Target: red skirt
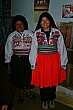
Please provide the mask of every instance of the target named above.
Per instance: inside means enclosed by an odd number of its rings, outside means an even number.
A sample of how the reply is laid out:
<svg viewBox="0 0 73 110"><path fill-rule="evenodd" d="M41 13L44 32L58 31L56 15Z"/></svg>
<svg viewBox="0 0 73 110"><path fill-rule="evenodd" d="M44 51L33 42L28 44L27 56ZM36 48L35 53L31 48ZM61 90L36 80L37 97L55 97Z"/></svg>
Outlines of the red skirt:
<svg viewBox="0 0 73 110"><path fill-rule="evenodd" d="M57 86L61 83L66 79L66 70L61 70L60 53L59 55L58 51L56 54L38 54L37 57L36 61L37 65L37 67L36 71L32 70L32 75L31 84L37 86L39 86L41 88L51 86L49 87L56 86Z"/></svg>

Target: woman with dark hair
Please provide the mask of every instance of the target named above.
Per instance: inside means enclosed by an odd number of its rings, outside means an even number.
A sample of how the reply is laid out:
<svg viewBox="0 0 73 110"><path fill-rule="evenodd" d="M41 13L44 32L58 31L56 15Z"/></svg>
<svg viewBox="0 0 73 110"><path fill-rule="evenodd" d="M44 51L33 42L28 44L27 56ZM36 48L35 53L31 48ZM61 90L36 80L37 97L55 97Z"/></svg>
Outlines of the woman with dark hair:
<svg viewBox="0 0 73 110"><path fill-rule="evenodd" d="M21 102L25 101L24 100L24 90L27 90L30 94L31 90L32 89L35 87L31 85L31 67L29 59L30 52L33 36L32 38L33 34L32 32L28 30L28 25L27 21L25 17L20 15L16 15L13 20L12 23L12 30L13 32L8 36L5 46L5 61L8 65L8 72L11 72L13 83L15 87L15 88L20 90L20 96L18 101Z"/></svg>
<svg viewBox="0 0 73 110"><path fill-rule="evenodd" d="M13 20L12 23L12 31L16 31L16 26L15 25L17 21L21 21L23 24L25 28L25 30L28 30L28 23L25 17L20 15L16 15Z"/></svg>
<svg viewBox="0 0 73 110"><path fill-rule="evenodd" d="M40 94L42 103L42 107L45 109L48 109L48 102L49 100L49 104L50 108L54 108L55 106L55 105L54 101L56 97L56 86L57 86L61 83L66 79L66 65L68 61L66 48L64 42L63 37L60 31L58 30L52 17L49 13L45 12L41 14L38 21L34 34L35 41L32 41L31 52L30 56L31 61L32 75L31 84L36 85L34 86L39 86L40 88Z"/></svg>
<svg viewBox="0 0 73 110"><path fill-rule="evenodd" d="M49 13L45 12L40 15L36 28L34 29L37 30L43 27L41 25L40 23L43 17L46 17L49 21L50 19L50 26L49 24L50 28L52 25L53 28L57 28L57 27L52 17Z"/></svg>

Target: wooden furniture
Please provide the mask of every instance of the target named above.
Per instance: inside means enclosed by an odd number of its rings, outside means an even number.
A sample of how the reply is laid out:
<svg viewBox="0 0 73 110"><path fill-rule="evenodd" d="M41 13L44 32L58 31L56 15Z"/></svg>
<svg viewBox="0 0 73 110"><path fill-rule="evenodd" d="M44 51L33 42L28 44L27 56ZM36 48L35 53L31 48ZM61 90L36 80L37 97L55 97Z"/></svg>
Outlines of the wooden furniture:
<svg viewBox="0 0 73 110"><path fill-rule="evenodd" d="M68 58L67 71L67 79L66 80L62 85L67 87L73 89L73 22L67 22L69 23L65 22L58 22L57 25L59 29L62 33L64 37L65 44L67 49L68 54Z"/></svg>

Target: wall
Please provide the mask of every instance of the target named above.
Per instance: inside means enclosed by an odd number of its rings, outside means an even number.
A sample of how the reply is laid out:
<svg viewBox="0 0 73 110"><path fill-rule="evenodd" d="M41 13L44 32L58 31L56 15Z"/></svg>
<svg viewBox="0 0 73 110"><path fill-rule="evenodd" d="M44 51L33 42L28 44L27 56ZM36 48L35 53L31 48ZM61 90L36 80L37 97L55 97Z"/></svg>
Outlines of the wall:
<svg viewBox="0 0 73 110"><path fill-rule="evenodd" d="M36 24L33 20L33 4L34 0L29 0L29 3L28 0L13 0L11 1L12 3L11 8L12 10L11 15L14 16L17 14L20 14L25 16L26 17L29 24L29 28L30 30L34 30ZM73 18L62 18L62 5L69 4L73 4L73 0L50 0L50 4L49 11L57 23L58 22L64 22L65 21L66 22L73 21Z"/></svg>
<svg viewBox="0 0 73 110"><path fill-rule="evenodd" d="M12 0L11 3L12 1L11 5L12 3L11 8L12 10L11 15L14 16L17 14L20 14L25 16L27 20L29 25L29 29L32 30L34 29L33 14L33 0L29 0L29 3L28 0Z"/></svg>
<svg viewBox="0 0 73 110"><path fill-rule="evenodd" d="M2 0L0 0L0 17L2 14Z"/></svg>
<svg viewBox="0 0 73 110"><path fill-rule="evenodd" d="M67 22L72 21L73 23L73 18L62 18L62 6L65 5L69 4L73 4L73 0L50 0L50 4L49 11L52 15L54 18L56 22Z"/></svg>

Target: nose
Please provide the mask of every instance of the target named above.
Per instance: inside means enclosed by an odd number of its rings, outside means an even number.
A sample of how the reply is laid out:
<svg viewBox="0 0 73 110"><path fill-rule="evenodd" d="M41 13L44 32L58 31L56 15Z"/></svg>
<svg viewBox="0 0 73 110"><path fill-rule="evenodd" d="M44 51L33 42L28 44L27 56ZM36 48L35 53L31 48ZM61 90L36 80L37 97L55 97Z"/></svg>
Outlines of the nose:
<svg viewBox="0 0 73 110"><path fill-rule="evenodd" d="M19 28L20 27L23 25L19 24Z"/></svg>
<svg viewBox="0 0 73 110"><path fill-rule="evenodd" d="M45 23L47 23L46 19L44 22Z"/></svg>

